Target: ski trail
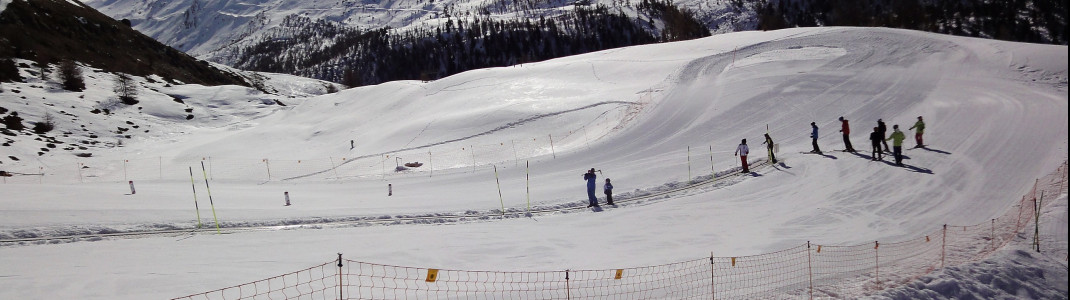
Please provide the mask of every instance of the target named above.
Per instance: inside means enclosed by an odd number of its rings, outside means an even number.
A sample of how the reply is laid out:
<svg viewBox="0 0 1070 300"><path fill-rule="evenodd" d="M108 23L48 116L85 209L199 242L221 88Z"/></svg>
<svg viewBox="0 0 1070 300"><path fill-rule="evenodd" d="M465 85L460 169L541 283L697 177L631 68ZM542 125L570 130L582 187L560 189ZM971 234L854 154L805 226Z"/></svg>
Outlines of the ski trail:
<svg viewBox="0 0 1070 300"><path fill-rule="evenodd" d="M314 176L325 173L352 162L365 158L381 156L392 153L421 149L462 141L491 134L500 131L518 126L541 119L584 110L594 108L599 106L615 104L621 104L630 106L635 105L640 105L640 103L627 101L604 101L572 109L555 112L536 115L508 123L486 131L459 138L453 139L422 145L360 156L354 158L343 162L334 167L307 174L281 179L283 181L298 179Z"/></svg>

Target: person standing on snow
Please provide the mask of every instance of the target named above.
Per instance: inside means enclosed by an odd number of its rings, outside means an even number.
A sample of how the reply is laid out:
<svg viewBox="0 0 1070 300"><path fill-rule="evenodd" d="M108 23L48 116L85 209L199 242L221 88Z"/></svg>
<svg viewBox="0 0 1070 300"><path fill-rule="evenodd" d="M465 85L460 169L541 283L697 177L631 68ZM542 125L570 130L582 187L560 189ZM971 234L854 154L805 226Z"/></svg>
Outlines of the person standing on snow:
<svg viewBox="0 0 1070 300"><path fill-rule="evenodd" d="M612 194L613 185L611 184L611 180L608 178L605 179L604 189L604 193L606 197L607 201L607 205L614 205Z"/></svg>
<svg viewBox="0 0 1070 300"><path fill-rule="evenodd" d="M917 144L915 148L919 148L924 146L923 141L923 135L925 127L922 116L918 116L918 121L911 127L909 129L916 129L915 139Z"/></svg>
<svg viewBox="0 0 1070 300"><path fill-rule="evenodd" d="M762 143L767 145L767 147L769 159L773 164L777 163L777 159L775 158L774 151L774 143L769 134L767 132L764 136L766 140Z"/></svg>
<svg viewBox="0 0 1070 300"><path fill-rule="evenodd" d="M887 137L887 129L886 125L883 121L882 119L878 119L878 124L877 128L879 133L881 137L881 141L883 144L883 151L888 152L891 150L885 140Z"/></svg>
<svg viewBox="0 0 1070 300"><path fill-rule="evenodd" d="M596 180L595 169L591 168L588 172L584 174L583 178L587 181L587 191L589 198L589 205L586 207L599 207L595 194Z"/></svg>
<svg viewBox="0 0 1070 300"><path fill-rule="evenodd" d="M734 155L739 156L742 162L742 173L749 173L748 163L747 160L747 156L749 153L749 148L747 145L746 139L742 139L741 144L737 148Z"/></svg>
<svg viewBox="0 0 1070 300"><path fill-rule="evenodd" d="M819 147L817 140L818 140L819 133L819 129L815 122L811 122L812 132L811 134L813 150L810 152L813 153L821 154L822 152Z"/></svg>
<svg viewBox="0 0 1070 300"><path fill-rule="evenodd" d="M841 121L841 128L840 132L842 132L845 146L845 151L853 153L856 152L851 143L849 137L850 130L848 120L847 121L843 116L839 117L839 121Z"/></svg>
<svg viewBox="0 0 1070 300"><path fill-rule="evenodd" d="M881 143L883 140L882 134L879 130L879 127L874 127L873 131L870 135L869 139L871 140L872 152L872 160L883 160L883 152L881 149Z"/></svg>
<svg viewBox="0 0 1070 300"><path fill-rule="evenodd" d="M893 128L894 132L890 135L889 139L893 140L893 153L895 160L897 166L903 166L902 161L902 144L906 137L904 133L900 131L898 125L894 125Z"/></svg>

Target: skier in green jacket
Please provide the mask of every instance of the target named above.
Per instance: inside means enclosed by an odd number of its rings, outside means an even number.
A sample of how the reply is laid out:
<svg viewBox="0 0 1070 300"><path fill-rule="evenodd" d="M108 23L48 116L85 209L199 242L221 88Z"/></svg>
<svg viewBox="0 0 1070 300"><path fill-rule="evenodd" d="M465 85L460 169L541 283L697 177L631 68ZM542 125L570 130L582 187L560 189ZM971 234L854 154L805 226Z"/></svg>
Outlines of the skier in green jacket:
<svg viewBox="0 0 1070 300"><path fill-rule="evenodd" d="M897 124L892 127L894 131L887 140L893 140L893 153L896 165L899 166L903 166L902 161L902 146L903 142L906 138L904 133L900 130Z"/></svg>
<svg viewBox="0 0 1070 300"><path fill-rule="evenodd" d="M911 127L908 129L916 129L915 139L917 144L915 148L919 148L924 146L923 141L923 135L925 128L925 124L923 120L922 116L918 116L917 122Z"/></svg>

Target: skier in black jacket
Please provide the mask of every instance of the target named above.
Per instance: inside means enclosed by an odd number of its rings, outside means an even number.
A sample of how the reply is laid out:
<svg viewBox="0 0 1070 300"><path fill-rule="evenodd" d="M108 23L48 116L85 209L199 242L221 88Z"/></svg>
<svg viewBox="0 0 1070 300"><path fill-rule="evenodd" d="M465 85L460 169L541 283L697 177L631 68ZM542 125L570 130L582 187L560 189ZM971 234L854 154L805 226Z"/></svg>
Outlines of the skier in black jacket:
<svg viewBox="0 0 1070 300"><path fill-rule="evenodd" d="M879 127L874 127L873 131L870 135L869 139L871 140L872 150L872 160L882 160L883 152L881 149L881 143L884 139L882 134L879 130Z"/></svg>
<svg viewBox="0 0 1070 300"><path fill-rule="evenodd" d="M878 119L878 124L877 128L880 135L882 137L883 149L884 152L889 152L891 151L886 141L887 133L887 127L885 123L884 123L882 119Z"/></svg>

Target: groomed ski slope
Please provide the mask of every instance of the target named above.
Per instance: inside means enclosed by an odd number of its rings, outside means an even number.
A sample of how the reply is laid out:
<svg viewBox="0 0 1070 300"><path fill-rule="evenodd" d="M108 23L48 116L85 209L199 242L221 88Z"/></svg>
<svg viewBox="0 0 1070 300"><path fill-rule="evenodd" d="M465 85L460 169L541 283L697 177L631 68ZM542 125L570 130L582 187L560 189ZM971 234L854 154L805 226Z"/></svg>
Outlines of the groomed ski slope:
<svg viewBox="0 0 1070 300"><path fill-rule="evenodd" d="M652 265L709 256L765 254L808 241L847 245L912 238L947 224L976 224L1001 214L1030 189L1033 180L1054 170L1067 155L1067 48L955 37L891 29L806 28L764 32L741 32L692 41L617 49L513 67L471 71L433 82L394 82L311 98L270 115L227 126L209 126L149 143L132 143L99 159L119 159L139 155L170 158L168 171L187 172L181 158L211 156L215 159L305 159L395 153L399 155L539 138L552 134L586 131L586 138L571 138L554 145L553 153L530 157L531 204L545 206L585 202L583 171L594 166L613 179L618 194L666 188L687 180L690 145L692 178L708 174L711 145L715 170L724 171L739 165L731 152L743 137L749 140L754 158L763 156L762 135L767 129L779 145L783 165L765 168L733 184L700 189L676 197L602 211L466 223L285 230L221 235L199 234L191 238L162 237L0 247L0 298L144 299L182 296L261 279L321 263L343 252L348 259L394 265L472 270L527 270L598 269ZM343 216L401 216L527 207L523 158L497 161L501 199L489 164L472 169L463 155L434 162L459 167L424 176L398 174L330 180L265 181L260 178L211 182L213 201L220 220L234 225ZM88 228L188 228L196 224L189 181L176 179L139 182L137 195L127 195L126 183L48 184L9 184L2 187L2 231L8 235L27 230L43 234ZM841 151L838 116L851 120L855 148L868 155L868 134L878 118L906 129L924 115L928 148L908 150L905 169ZM811 120L821 126L821 146L828 156L807 154ZM199 193L202 219L211 222L204 195ZM295 206L282 207L282 191L289 191ZM394 185L394 196L386 196L386 184Z"/></svg>

